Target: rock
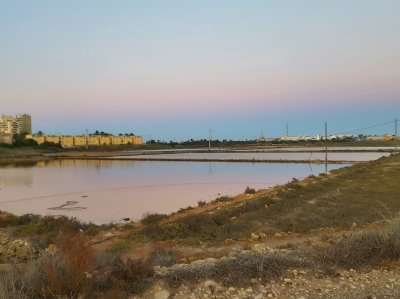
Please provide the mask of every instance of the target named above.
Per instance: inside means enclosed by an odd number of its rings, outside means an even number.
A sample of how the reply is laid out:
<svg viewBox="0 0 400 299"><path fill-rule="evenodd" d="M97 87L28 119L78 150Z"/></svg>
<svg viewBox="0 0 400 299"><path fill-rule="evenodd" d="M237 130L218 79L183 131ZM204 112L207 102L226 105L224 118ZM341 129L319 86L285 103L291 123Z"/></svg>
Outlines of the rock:
<svg viewBox="0 0 400 299"><path fill-rule="evenodd" d="M204 284L206 288L208 288L213 294L218 293L223 291L223 287L216 282L212 280L206 280Z"/></svg>
<svg viewBox="0 0 400 299"><path fill-rule="evenodd" d="M110 238L114 236L115 235L111 232L108 232L104 234L103 237L106 238Z"/></svg>
<svg viewBox="0 0 400 299"><path fill-rule="evenodd" d="M280 233L275 233L274 236L277 237L282 237L282 234Z"/></svg>
<svg viewBox="0 0 400 299"><path fill-rule="evenodd" d="M264 243L265 244L255 244L252 246L252 250L261 253L268 253L273 254L283 250L274 249L268 246Z"/></svg>
<svg viewBox="0 0 400 299"><path fill-rule="evenodd" d="M169 298L170 294L166 289L163 289L155 291L154 295L154 299L165 299Z"/></svg>
<svg viewBox="0 0 400 299"><path fill-rule="evenodd" d="M36 248L24 240L18 239L11 241L7 238L3 237L1 241L0 250L0 259L12 260L21 261L26 261L33 258L37 257L38 252Z"/></svg>
<svg viewBox="0 0 400 299"><path fill-rule="evenodd" d="M161 283L157 283L151 287L143 294L143 298L150 299L167 299L170 297L170 293L168 289Z"/></svg>
<svg viewBox="0 0 400 299"><path fill-rule="evenodd" d="M251 233L251 239L254 240L259 240L260 238L260 236L259 235L255 233Z"/></svg>
<svg viewBox="0 0 400 299"><path fill-rule="evenodd" d="M282 280L286 283L291 283L291 279L289 278L285 278Z"/></svg>

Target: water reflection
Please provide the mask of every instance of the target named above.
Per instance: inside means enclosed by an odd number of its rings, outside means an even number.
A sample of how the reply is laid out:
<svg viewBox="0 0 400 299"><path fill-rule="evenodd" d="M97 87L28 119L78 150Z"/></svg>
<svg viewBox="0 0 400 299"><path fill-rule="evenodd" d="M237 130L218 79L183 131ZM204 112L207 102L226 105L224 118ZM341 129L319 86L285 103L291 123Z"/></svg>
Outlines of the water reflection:
<svg viewBox="0 0 400 299"><path fill-rule="evenodd" d="M8 187L17 186L23 186L32 187L33 183L33 179L32 172L28 169L29 170L19 171L18 170L12 174L10 174L2 172L0 174L0 189L3 189Z"/></svg>
<svg viewBox="0 0 400 299"><path fill-rule="evenodd" d="M377 159L381 157L391 155L387 152L323 152L307 151L309 152L238 152L226 153L222 152L184 153L168 153L148 155L122 156L113 157L113 159L145 159L149 160L153 159L158 160L167 159L188 160L211 160L215 161L220 160L229 160L264 161L305 161L303 162L312 161L328 162L331 161L368 161Z"/></svg>

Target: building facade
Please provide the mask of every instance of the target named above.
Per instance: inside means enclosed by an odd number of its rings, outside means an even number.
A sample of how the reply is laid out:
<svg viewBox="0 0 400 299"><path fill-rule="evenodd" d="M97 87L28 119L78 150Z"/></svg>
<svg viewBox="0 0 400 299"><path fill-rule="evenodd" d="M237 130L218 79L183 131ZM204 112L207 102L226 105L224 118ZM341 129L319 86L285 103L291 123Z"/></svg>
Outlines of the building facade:
<svg viewBox="0 0 400 299"><path fill-rule="evenodd" d="M28 134L32 134L31 121L31 116L28 114L20 114L15 116L3 115L0 118L0 133L7 134L20 134L24 133Z"/></svg>
<svg viewBox="0 0 400 299"><path fill-rule="evenodd" d="M141 136L132 136L128 135L116 136L90 135L92 136L58 136L36 135L26 135L26 138L35 140L38 144L42 144L45 142L49 142L59 144L63 147L70 147L92 145L90 146L109 145L120 145L127 144L138 145L143 144L143 140Z"/></svg>

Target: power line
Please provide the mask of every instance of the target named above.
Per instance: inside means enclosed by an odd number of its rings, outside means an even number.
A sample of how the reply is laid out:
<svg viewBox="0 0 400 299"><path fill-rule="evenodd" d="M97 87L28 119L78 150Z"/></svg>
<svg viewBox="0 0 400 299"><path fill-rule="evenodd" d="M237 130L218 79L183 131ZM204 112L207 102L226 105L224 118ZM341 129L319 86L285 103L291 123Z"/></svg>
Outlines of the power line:
<svg viewBox="0 0 400 299"><path fill-rule="evenodd" d="M381 126L391 124L395 122L393 121L388 121L390 122L386 122L370 126L354 130L338 133L336 134L345 134L361 131L374 128Z"/></svg>

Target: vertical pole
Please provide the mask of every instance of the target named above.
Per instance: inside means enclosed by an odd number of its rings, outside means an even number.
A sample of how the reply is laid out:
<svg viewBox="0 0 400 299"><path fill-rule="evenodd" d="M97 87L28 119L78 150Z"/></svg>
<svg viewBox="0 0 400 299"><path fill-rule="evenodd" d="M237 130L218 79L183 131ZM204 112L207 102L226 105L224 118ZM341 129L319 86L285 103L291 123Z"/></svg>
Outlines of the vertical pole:
<svg viewBox="0 0 400 299"><path fill-rule="evenodd" d="M211 135L212 129L207 130L209 131L209 152L211 149Z"/></svg>
<svg viewBox="0 0 400 299"><path fill-rule="evenodd" d="M399 119L395 118L395 152L399 151L398 150L398 139L399 141L398 136L398 120Z"/></svg>
<svg viewBox="0 0 400 299"><path fill-rule="evenodd" d="M328 135L327 122L325 122L325 173L329 172L328 171L327 163L328 161L328 151L327 149Z"/></svg>
<svg viewBox="0 0 400 299"><path fill-rule="evenodd" d="M86 145L86 150L88 150L88 129L86 129L86 136L85 140L86 142L85 141Z"/></svg>

